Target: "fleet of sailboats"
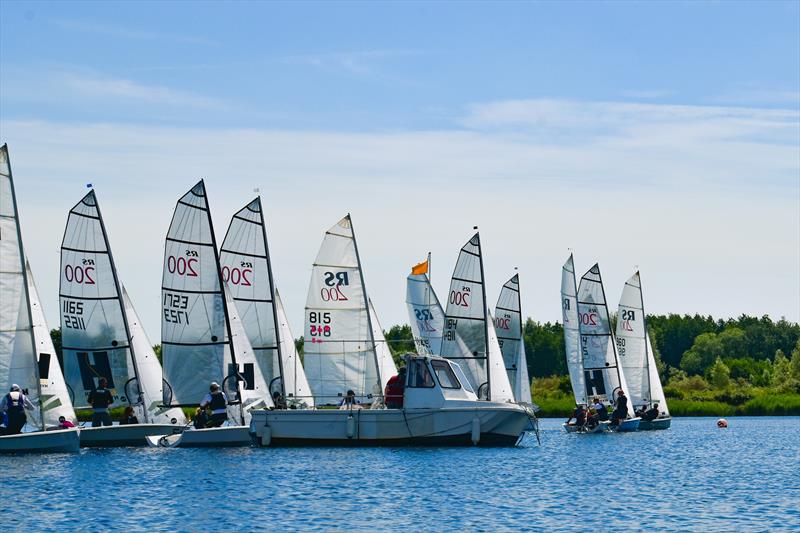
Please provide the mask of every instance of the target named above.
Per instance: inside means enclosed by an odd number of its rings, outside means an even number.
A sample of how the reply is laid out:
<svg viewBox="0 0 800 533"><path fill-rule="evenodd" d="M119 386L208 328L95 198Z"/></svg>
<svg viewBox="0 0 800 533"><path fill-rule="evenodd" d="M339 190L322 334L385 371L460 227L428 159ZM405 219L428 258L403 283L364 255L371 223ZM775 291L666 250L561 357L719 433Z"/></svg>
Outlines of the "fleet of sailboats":
<svg viewBox="0 0 800 533"><path fill-rule="evenodd" d="M221 247L217 247L205 185L202 179L178 200L166 238L162 279L161 364L118 273L95 191L91 190L69 212L61 249L59 304L62 336L63 372L51 340L31 271L25 257L7 147L0 148L0 290L0 388L20 383L33 407L22 434L0 436L0 451L76 451L79 446L225 446L446 444L451 445L514 445L535 418L525 348L519 274L515 274L502 285L494 312L488 308L480 234L476 233L460 248L443 309L430 281L431 256L413 268L407 279L406 301L416 352L402 356L405 372L401 374L367 290L351 215L346 215L326 232L313 266L306 303L303 355L298 354L285 309L274 280L262 200L258 196L233 215ZM613 405L621 390L629 400L627 416L617 424L617 431L669 428L671 421L647 327L639 272L625 282L614 331L597 263L577 281L572 254L562 268L561 300L566 360L576 404L587 406L597 401ZM77 422L74 407L85 409L103 377L117 406L129 406L138 420L132 424L60 429L61 420ZM218 384L227 397L225 424L215 427L188 423L183 409L197 409L205 395ZM403 407L386 403L387 384L401 379ZM633 411L657 413L640 421Z"/></svg>

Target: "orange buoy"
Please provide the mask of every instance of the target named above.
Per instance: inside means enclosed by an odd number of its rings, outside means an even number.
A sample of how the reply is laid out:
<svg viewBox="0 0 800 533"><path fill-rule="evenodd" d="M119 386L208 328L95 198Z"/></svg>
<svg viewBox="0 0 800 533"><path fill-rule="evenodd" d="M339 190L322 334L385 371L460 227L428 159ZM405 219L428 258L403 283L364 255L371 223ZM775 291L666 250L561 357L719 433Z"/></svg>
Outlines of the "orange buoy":
<svg viewBox="0 0 800 533"><path fill-rule="evenodd" d="M720 428L726 428L728 427L728 423L726 419L719 419L717 422L717 427Z"/></svg>

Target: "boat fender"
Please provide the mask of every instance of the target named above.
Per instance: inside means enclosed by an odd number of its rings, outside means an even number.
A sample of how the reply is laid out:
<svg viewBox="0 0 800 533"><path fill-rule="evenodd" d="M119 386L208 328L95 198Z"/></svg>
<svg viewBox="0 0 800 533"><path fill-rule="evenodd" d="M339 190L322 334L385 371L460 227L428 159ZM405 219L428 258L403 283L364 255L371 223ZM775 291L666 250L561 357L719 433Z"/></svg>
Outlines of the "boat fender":
<svg viewBox="0 0 800 533"><path fill-rule="evenodd" d="M271 442L271 428L269 425L265 425L262 429L260 438L260 442L261 446L270 446Z"/></svg>
<svg viewBox="0 0 800 533"><path fill-rule="evenodd" d="M719 419L717 422L717 427L720 428L727 428L728 426L728 422L727 420L723 418L724 419Z"/></svg>
<svg viewBox="0 0 800 533"><path fill-rule="evenodd" d="M346 434L349 439L353 438L355 434L355 420L352 414L348 416L346 423Z"/></svg>
<svg viewBox="0 0 800 533"><path fill-rule="evenodd" d="M471 440L473 445L477 445L480 440L480 421L478 417L474 417L472 421L471 436Z"/></svg>

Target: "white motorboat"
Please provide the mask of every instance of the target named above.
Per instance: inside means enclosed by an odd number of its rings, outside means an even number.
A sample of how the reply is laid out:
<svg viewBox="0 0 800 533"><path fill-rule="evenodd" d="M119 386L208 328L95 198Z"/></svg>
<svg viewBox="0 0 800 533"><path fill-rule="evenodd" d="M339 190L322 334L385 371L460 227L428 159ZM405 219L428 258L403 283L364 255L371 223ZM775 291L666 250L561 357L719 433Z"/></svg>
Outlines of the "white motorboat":
<svg viewBox="0 0 800 533"><path fill-rule="evenodd" d="M251 422L251 435L256 446L489 446L513 446L519 442L528 424L530 414L524 407L516 404L479 400L457 364L441 357L407 355L406 360L406 382L403 407L399 409L375 408L319 409L253 411Z"/></svg>
<svg viewBox="0 0 800 533"><path fill-rule="evenodd" d="M13 384L19 384L30 403L26 411L27 422L22 433L0 436L0 453L45 452L76 452L79 446L79 428L45 431L46 428L58 425L60 415L74 423L76 419L51 342L30 268L25 258L15 192L7 146L3 145L0 149L0 286L2 293L0 300L0 394L5 395Z"/></svg>

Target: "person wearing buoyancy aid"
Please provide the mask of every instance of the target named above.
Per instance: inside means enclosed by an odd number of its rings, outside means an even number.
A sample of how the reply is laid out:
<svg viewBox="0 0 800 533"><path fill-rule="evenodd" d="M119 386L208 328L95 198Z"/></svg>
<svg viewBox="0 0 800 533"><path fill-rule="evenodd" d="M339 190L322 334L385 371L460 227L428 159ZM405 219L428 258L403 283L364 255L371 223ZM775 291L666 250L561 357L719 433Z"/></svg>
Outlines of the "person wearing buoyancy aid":
<svg viewBox="0 0 800 533"><path fill-rule="evenodd" d="M398 374L392 377L388 380L385 388L384 397L386 407L390 409L401 409L403 406L405 382L406 378L406 369L403 365L398 371Z"/></svg>
<svg viewBox="0 0 800 533"><path fill-rule="evenodd" d="M19 434L27 421L26 408L31 410L35 409L33 405L17 384L13 384L9 393L4 396L0 402L0 412L5 413L7 417L6 427L4 434L9 435Z"/></svg>
<svg viewBox="0 0 800 533"><path fill-rule="evenodd" d="M107 378L101 377L98 383L98 387L91 391L87 398L92 407L93 411L91 423L91 427L109 426L114 425L111 418L108 407L114 402L112 391L107 388Z"/></svg>
<svg viewBox="0 0 800 533"><path fill-rule="evenodd" d="M206 394L200 404L200 408L209 408L211 411L211 417L207 423L207 427L220 427L227 419L227 408L228 400L226 395L215 381L210 384L210 392Z"/></svg>

